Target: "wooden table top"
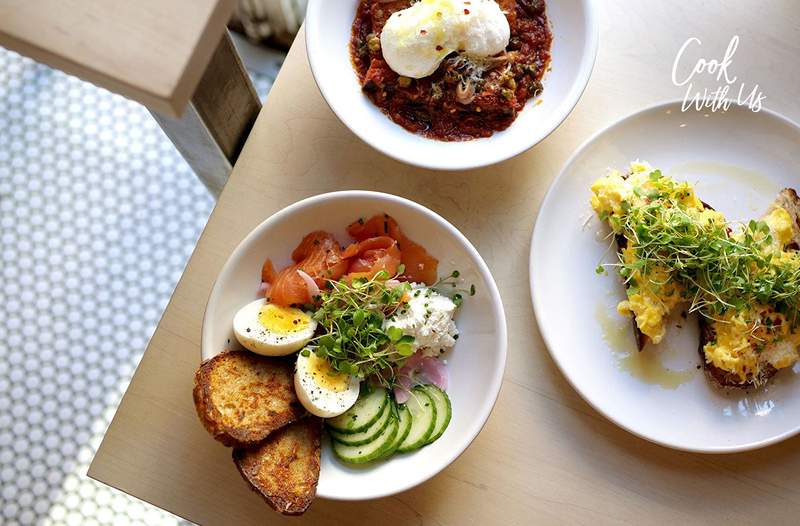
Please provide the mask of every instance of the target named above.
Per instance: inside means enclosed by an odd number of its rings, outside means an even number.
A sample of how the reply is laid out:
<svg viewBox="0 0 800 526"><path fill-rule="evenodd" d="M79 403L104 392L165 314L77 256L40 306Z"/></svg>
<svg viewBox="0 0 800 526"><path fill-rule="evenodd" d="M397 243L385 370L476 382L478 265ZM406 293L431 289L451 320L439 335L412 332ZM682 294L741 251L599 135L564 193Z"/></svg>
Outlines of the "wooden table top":
<svg viewBox="0 0 800 526"><path fill-rule="evenodd" d="M551 360L540 337L531 306L528 282L528 249L533 225L542 196L570 154L590 135L616 119L652 103L683 97L684 89L673 86L669 77L676 52L691 35L702 38L703 57L721 57L734 33L742 38L731 69L747 85L759 84L769 107L800 121L800 102L797 93L800 22L794 0L734 3L721 0L672 2L607 0L599 3L601 26L600 52L591 83L574 112L557 131L530 152L495 167L462 173L434 173L397 163L368 148L340 123L321 98L310 73L302 37L297 39L90 469L90 476L195 522L206 524L374 524L529 524L533 521L548 523L790 523L800 516L800 444L797 438L760 451L719 457L667 450L630 435L597 413L572 390ZM504 301L509 327L509 355L502 391L491 418L475 442L456 462L425 484L397 496L359 503L318 500L302 519L285 519L274 513L245 484L230 461L230 452L209 437L196 418L191 395L193 374L199 362L201 321L206 300L218 272L235 245L257 224L282 207L309 195L341 189L369 189L399 194L424 204L451 221L474 243L492 269Z"/></svg>
<svg viewBox="0 0 800 526"><path fill-rule="evenodd" d="M237 0L7 0L0 3L0 45L142 103L151 109L173 117L182 113L225 29Z"/></svg>

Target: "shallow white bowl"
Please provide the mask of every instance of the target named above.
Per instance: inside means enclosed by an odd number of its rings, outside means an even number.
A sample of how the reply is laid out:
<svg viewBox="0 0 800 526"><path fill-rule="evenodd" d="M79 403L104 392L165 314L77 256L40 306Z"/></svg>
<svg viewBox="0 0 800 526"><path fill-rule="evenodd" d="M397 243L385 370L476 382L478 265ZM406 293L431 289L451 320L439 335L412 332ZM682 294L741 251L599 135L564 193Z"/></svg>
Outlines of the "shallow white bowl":
<svg viewBox="0 0 800 526"><path fill-rule="evenodd" d="M277 269L289 263L291 252L307 232L322 229L332 232L342 243L349 240L344 228L356 219L386 212L396 218L403 230L440 260L440 272L445 274L458 269L467 284L474 283L477 291L475 296L466 298L456 320L461 336L447 359L450 381L448 392L453 406L452 420L441 439L415 453L395 456L388 461L365 467L349 467L334 458L327 443L323 445L321 472L317 493L320 497L343 500L356 500L382 497L406 490L429 479L450 464L466 449L482 428L490 413L498 395L505 367L507 344L506 322L498 290L487 266L476 250L458 230L441 217L423 206L393 195L363 191L342 191L315 196L296 203L275 214L255 228L235 249L219 275L210 295L204 316L201 346L203 360L209 358L225 349L240 349L232 333L232 320L237 310L257 297L261 266L266 258L272 258Z"/></svg>
<svg viewBox="0 0 800 526"><path fill-rule="evenodd" d="M617 275L597 276L596 264L615 260L614 249L609 250L608 232L589 207L590 185L610 167L624 168L635 159L647 160L666 174L695 183L699 197L733 221L759 217L783 187L798 187L797 167L800 163L800 127L769 111L754 113L740 106L720 113L681 112L679 101L652 107L623 119L591 138L570 160L545 196L535 228L530 253L532 298L541 333L555 362L576 390L601 413L624 428L648 440L677 449L718 453L755 449L784 439L800 432L800 381L795 370L782 370L765 390L725 393L713 387L697 367L701 362L696 320L675 320L682 328L670 327L667 338L657 347L637 355L630 320L616 315L615 306L626 294ZM657 356L655 362L643 358Z"/></svg>
<svg viewBox="0 0 800 526"><path fill-rule="evenodd" d="M390 120L363 94L351 62L349 47L352 26L359 0L310 0L306 18L306 38L308 57L316 81L325 99L342 122L364 141L383 153L400 161L430 169L457 170L487 166L513 157L537 144L559 126L576 104L588 82L595 59L598 40L598 22L593 0L549 0L547 10L553 33L551 70L543 78L544 90L539 100L532 99L509 128L490 137L463 142L445 142L428 139L407 131Z"/></svg>

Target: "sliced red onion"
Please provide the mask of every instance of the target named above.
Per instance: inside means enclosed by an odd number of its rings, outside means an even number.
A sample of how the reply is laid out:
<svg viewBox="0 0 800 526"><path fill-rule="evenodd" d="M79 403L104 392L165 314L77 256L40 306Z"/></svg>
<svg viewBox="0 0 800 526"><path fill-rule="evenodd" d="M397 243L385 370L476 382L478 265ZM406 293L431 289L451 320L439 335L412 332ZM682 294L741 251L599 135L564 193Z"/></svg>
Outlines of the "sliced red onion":
<svg viewBox="0 0 800 526"><path fill-rule="evenodd" d="M302 278L306 285L310 296L312 299L320 294L320 289L311 277L301 269L297 270L298 275Z"/></svg>
<svg viewBox="0 0 800 526"><path fill-rule="evenodd" d="M426 377L428 382L436 386L446 392L448 385L448 374L446 366L438 358L426 357L422 363L422 376Z"/></svg>
<svg viewBox="0 0 800 526"><path fill-rule="evenodd" d="M408 376L402 376L397 378L397 383L394 389L395 400L399 403L403 404L407 402L410 397L410 389L413 387L411 378Z"/></svg>
<svg viewBox="0 0 800 526"><path fill-rule="evenodd" d="M394 390L395 398L398 403L405 403L410 396L410 392L413 387L417 385L432 384L441 389L446 391L448 386L448 376L447 369L444 363L437 358L424 355L421 350L408 358L408 359L398 372L397 377L397 383Z"/></svg>

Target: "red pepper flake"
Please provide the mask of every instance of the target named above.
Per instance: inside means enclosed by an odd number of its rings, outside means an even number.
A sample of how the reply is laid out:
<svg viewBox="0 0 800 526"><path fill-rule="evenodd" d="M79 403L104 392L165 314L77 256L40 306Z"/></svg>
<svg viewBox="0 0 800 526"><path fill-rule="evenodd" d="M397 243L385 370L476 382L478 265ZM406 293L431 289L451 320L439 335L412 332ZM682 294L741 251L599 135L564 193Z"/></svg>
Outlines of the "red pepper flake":
<svg viewBox="0 0 800 526"><path fill-rule="evenodd" d="M427 31L423 29L421 31L420 29L420 34L422 35L426 35L427 33Z"/></svg>
<svg viewBox="0 0 800 526"><path fill-rule="evenodd" d="M436 48L437 51L439 51L443 50L443 47L439 45L437 45Z"/></svg>
<svg viewBox="0 0 800 526"><path fill-rule="evenodd" d="M467 9L464 9L464 13L465 15L469 15L470 13L471 12Z"/></svg>

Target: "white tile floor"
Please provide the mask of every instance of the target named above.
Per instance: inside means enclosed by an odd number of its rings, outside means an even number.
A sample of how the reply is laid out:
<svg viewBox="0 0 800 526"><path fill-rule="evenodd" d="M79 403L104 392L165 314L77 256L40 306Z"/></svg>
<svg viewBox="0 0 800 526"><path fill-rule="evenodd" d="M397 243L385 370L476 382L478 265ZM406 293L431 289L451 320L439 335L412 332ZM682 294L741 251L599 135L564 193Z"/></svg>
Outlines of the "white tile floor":
<svg viewBox="0 0 800 526"><path fill-rule="evenodd" d="M211 197L142 106L0 48L0 524L133 525L181 524L177 518L87 478L85 472L214 204ZM271 55L255 76L258 92L265 95L280 64L281 55Z"/></svg>

